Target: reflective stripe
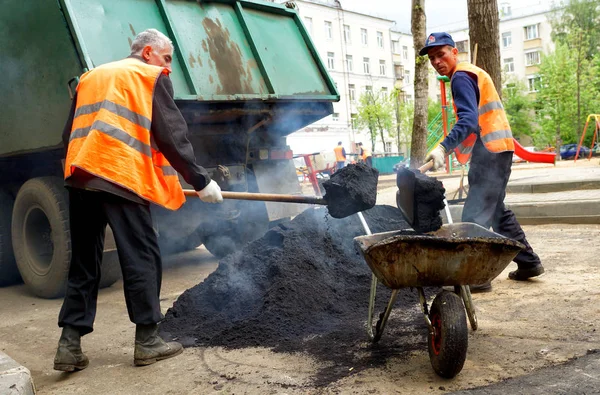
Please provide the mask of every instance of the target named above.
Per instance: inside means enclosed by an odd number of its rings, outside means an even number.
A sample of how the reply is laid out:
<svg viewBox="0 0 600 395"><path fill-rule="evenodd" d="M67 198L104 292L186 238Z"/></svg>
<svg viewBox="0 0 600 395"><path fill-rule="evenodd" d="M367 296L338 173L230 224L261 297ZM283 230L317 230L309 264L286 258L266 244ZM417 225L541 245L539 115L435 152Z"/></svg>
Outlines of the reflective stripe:
<svg viewBox="0 0 600 395"><path fill-rule="evenodd" d="M511 130L498 130L484 135L480 135L482 142L487 143L489 143L495 140L500 140L502 139L513 138Z"/></svg>
<svg viewBox="0 0 600 395"><path fill-rule="evenodd" d="M75 129L71 134L69 141L79 138L86 137L92 129L108 135L122 142L130 147L151 158L152 154L150 146L136 139L124 131L97 119L90 127Z"/></svg>
<svg viewBox="0 0 600 395"><path fill-rule="evenodd" d="M130 121L148 130L151 128L151 120L146 117L131 110L121 105L112 102L108 100L104 100L104 101L78 107L73 118L83 115L91 114L97 112L101 109L104 109Z"/></svg>
<svg viewBox="0 0 600 395"><path fill-rule="evenodd" d="M162 171L165 176L173 176L177 175L177 173L175 169L171 166L160 166L160 167Z"/></svg>
<svg viewBox="0 0 600 395"><path fill-rule="evenodd" d="M484 105L479 108L479 115L482 115L490 111L499 109L503 109L503 107L502 102L498 101L492 101Z"/></svg>
<svg viewBox="0 0 600 395"><path fill-rule="evenodd" d="M473 145L468 146L464 146L462 143L457 146L457 150L461 153L459 154L467 155L471 154L471 153L473 149Z"/></svg>

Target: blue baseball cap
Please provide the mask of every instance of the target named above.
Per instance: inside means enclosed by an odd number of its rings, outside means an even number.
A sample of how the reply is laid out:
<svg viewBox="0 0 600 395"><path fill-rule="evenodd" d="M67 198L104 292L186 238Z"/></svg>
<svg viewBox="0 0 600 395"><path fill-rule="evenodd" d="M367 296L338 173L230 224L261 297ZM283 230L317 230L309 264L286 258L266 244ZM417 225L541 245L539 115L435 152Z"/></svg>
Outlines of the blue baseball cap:
<svg viewBox="0 0 600 395"><path fill-rule="evenodd" d="M450 34L443 32L437 32L435 33L431 33L426 40L425 45L418 53L422 56L427 54L430 48L438 46L442 46L449 45L455 47L455 43Z"/></svg>

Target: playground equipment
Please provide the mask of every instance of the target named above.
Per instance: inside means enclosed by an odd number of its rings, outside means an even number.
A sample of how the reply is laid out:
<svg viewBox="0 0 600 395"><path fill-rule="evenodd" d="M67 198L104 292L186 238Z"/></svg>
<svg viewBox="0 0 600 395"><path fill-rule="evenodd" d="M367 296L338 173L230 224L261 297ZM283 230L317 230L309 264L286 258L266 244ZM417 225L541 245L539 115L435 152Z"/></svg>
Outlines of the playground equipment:
<svg viewBox="0 0 600 395"><path fill-rule="evenodd" d="M591 118L594 118L595 122L595 128L593 137L592 142L590 147L591 149L588 155L588 161L591 157L593 152L594 145L596 141L600 127L600 114L590 114L587 118L582 135L578 144L576 154L574 158L574 162L576 162L585 137L588 125Z"/></svg>

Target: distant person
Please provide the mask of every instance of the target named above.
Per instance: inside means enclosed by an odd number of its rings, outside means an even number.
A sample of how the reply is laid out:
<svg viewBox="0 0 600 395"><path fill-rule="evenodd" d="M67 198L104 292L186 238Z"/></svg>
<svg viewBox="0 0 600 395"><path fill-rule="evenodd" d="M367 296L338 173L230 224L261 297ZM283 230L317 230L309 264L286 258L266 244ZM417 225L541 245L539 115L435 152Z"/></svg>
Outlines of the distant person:
<svg viewBox="0 0 600 395"><path fill-rule="evenodd" d="M358 145L360 149L359 153L362 160L370 167L372 167L372 154L370 149L365 146L363 146L362 142L359 142Z"/></svg>
<svg viewBox="0 0 600 395"><path fill-rule="evenodd" d="M99 66L82 74L63 135L66 152L64 175L69 195L70 228L72 252L67 288L58 321L62 331L54 361L54 369L61 371L82 370L88 366L88 359L81 349L81 337L93 331L101 271L101 264L106 226L110 225L114 235L123 276L124 295L130 320L136 324L134 358L134 365L147 365L182 353L182 344L175 342L165 342L158 334L158 323L164 318L160 306L162 265L157 236L153 227L150 204L155 204L174 211L186 201L177 172L194 188L202 201L212 203L223 202L220 187L196 161L193 148L187 137L187 125L173 99L173 87L169 76L174 48L169 38L153 28L137 34L131 45L131 55L125 59Z"/></svg>
<svg viewBox="0 0 600 395"><path fill-rule="evenodd" d="M421 56L428 55L431 64L438 73L451 79L451 88L457 121L448 135L424 160L434 160L433 170L443 169L446 156L454 150L459 161L464 164L471 158L468 176L469 184L469 192L463 210L462 221L479 224L488 230L491 226L497 233L521 242L526 247L514 258L519 268L509 273L509 279L523 281L540 275L545 272L540 259L526 240L525 234L512 211L506 208L504 202L506 187L510 176L514 146L513 136L501 101L491 78L484 70L469 63L458 63L458 51L452 38L448 33L433 33L427 37L425 45L420 51ZM471 287L475 291L491 291L491 282L477 287Z"/></svg>
<svg viewBox="0 0 600 395"><path fill-rule="evenodd" d="M346 160L346 152L342 144L342 141L339 141L337 146L334 149L335 156L336 162L336 171L341 169L345 166Z"/></svg>

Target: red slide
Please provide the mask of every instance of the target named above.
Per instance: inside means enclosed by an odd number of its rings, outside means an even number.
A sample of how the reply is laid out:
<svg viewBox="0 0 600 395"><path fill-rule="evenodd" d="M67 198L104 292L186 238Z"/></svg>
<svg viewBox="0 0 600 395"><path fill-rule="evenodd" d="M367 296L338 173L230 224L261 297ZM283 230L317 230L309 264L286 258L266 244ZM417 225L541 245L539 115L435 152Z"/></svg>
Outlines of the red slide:
<svg viewBox="0 0 600 395"><path fill-rule="evenodd" d="M554 164L556 159L556 153L542 152L533 152L526 149L516 140L512 139L514 140L515 151L514 151L516 155L524 160L529 162L550 163Z"/></svg>

